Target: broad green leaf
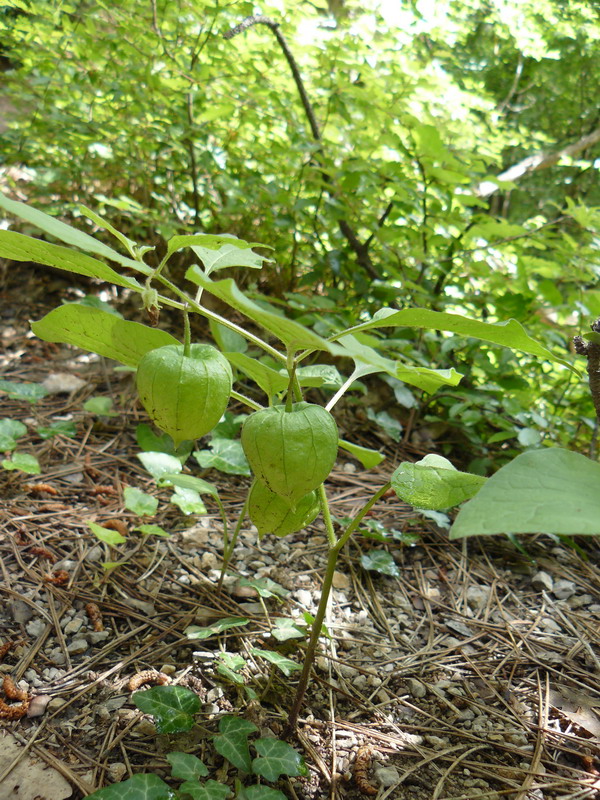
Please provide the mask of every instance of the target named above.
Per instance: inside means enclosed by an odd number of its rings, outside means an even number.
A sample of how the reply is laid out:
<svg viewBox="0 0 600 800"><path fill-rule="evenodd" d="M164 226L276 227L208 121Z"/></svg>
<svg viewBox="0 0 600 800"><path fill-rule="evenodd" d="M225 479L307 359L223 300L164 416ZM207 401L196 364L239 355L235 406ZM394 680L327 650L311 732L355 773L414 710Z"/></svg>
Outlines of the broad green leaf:
<svg viewBox="0 0 600 800"><path fill-rule="evenodd" d="M0 392L4 392L10 397L14 399L23 400L34 403L48 395L48 391L42 386L38 384L17 382L0 379Z"/></svg>
<svg viewBox="0 0 600 800"><path fill-rule="evenodd" d="M141 462L146 470L150 473L155 480L161 479L164 475L171 474L176 474L181 471L182 466L178 458L163 452L151 452L138 453L137 457Z"/></svg>
<svg viewBox="0 0 600 800"><path fill-rule="evenodd" d="M248 736L259 729L251 722L242 718L229 715L225 715L219 722L219 734L214 739L214 744L216 751L237 768L247 773L251 772L252 761L249 749Z"/></svg>
<svg viewBox="0 0 600 800"><path fill-rule="evenodd" d="M276 394L285 390L289 382L289 378L283 375L277 371L255 359L238 352L228 352L224 354L231 364L253 380L270 399Z"/></svg>
<svg viewBox="0 0 600 800"><path fill-rule="evenodd" d="M257 740L254 744L259 756L252 761L252 771L271 782L277 781L281 775L293 777L298 776L306 776L308 771L303 758L295 749L285 742L272 737L265 737Z"/></svg>
<svg viewBox="0 0 600 800"><path fill-rule="evenodd" d="M196 459L199 465L204 469L216 469L227 474L250 476L251 471L239 440L235 440L213 437L210 442L208 450L194 451L193 455Z"/></svg>
<svg viewBox="0 0 600 800"><path fill-rule="evenodd" d="M89 256L66 247L50 243L8 230L1 230L0 235L0 256L16 261L29 261L57 268L93 278L137 291L141 291L142 287L134 278L123 276L102 262Z"/></svg>
<svg viewBox="0 0 600 800"><path fill-rule="evenodd" d="M167 253L170 255L179 250L189 247L197 247L208 250L214 254L214 251L219 251L226 245L236 250L241 251L248 250L255 246L263 246L255 242L249 243L232 235L228 234L214 235L216 234L186 234L182 235L175 235L167 242ZM236 266L236 264L232 264L228 266Z"/></svg>
<svg viewBox="0 0 600 800"><path fill-rule="evenodd" d="M454 369L439 370L405 364L383 356L373 348L360 342L354 335L347 334L338 338L338 344L332 344L331 349L334 354L351 358L355 364L354 379L379 372L386 373L409 384L416 386L429 393L435 392L440 386L449 385L457 385L463 376Z"/></svg>
<svg viewBox="0 0 600 800"><path fill-rule="evenodd" d="M222 353L226 353L230 352L241 353L245 353L248 349L248 342L242 335L220 323L213 320L209 320L209 325L212 336Z"/></svg>
<svg viewBox="0 0 600 800"><path fill-rule="evenodd" d="M330 346L327 341L312 331L299 324L264 309L259 305L245 296L238 288L232 278L214 282L197 266L192 266L187 271L185 277L249 318L281 340L288 347L293 350L305 349L324 350L329 350Z"/></svg>
<svg viewBox="0 0 600 800"><path fill-rule="evenodd" d="M240 617L225 618L214 623L207 627L191 626L187 627L184 632L188 639L197 640L201 640L209 638L231 628L245 626L249 624L249 619Z"/></svg>
<svg viewBox="0 0 600 800"><path fill-rule="evenodd" d="M533 447L537 446L541 443L542 437L540 431L534 428L526 427L528 428L522 428L518 431L517 438L520 444L526 447Z"/></svg>
<svg viewBox="0 0 600 800"><path fill-rule="evenodd" d="M369 469L375 467L385 459L384 455L377 451L369 448L359 446L341 439L338 442L339 447L347 451L362 464L365 469Z"/></svg>
<svg viewBox="0 0 600 800"><path fill-rule="evenodd" d="M118 416L117 412L112 410L113 404L113 399L106 397L98 396L96 397L91 397L85 402L83 407L86 412L100 416L111 417Z"/></svg>
<svg viewBox="0 0 600 800"><path fill-rule="evenodd" d="M317 364L309 366L297 368L296 373L300 386L305 387L320 387L324 386L335 389L339 388L343 383L343 379L339 372L334 366L325 364L321 365Z"/></svg>
<svg viewBox="0 0 600 800"><path fill-rule="evenodd" d="M199 712L201 707L200 700L196 694L187 688L179 686L158 686L148 690L135 692L132 696L133 703L143 712L154 716L158 733L172 734L190 730L194 723L193 715Z"/></svg>
<svg viewBox="0 0 600 800"><path fill-rule="evenodd" d="M127 539L115 530L105 528L91 521L86 523L91 531L98 539L112 546L124 543Z"/></svg>
<svg viewBox="0 0 600 800"><path fill-rule="evenodd" d="M517 350L562 364L571 370L577 372L570 362L554 354L536 340L529 336L521 324L513 319L496 323L488 323L458 315L421 308L405 309L397 311L389 308L384 308L375 313L372 320L350 329L353 334L360 331L369 329L396 326L423 328L453 332L468 337L477 339Z"/></svg>
<svg viewBox="0 0 600 800"><path fill-rule="evenodd" d="M150 426L144 423L140 423L136 428L136 440L139 446L143 451L162 452L175 456L179 459L183 465L191 453L193 447L193 443L189 441L183 441L176 449L172 438L167 434L156 435Z"/></svg>
<svg viewBox="0 0 600 800"><path fill-rule="evenodd" d="M382 550L372 550L361 555L361 566L365 569L371 571L375 571L379 573L394 577L399 577L400 571L392 556L389 552Z"/></svg>
<svg viewBox="0 0 600 800"><path fill-rule="evenodd" d="M224 800L231 795L231 790L225 785L213 780L209 780L202 783L187 781L181 784L179 788L179 793L192 796L192 800Z"/></svg>
<svg viewBox="0 0 600 800"><path fill-rule="evenodd" d="M289 618L277 618L272 620L273 626L271 630L271 634L277 641L285 641L296 638L301 639L306 638L307 634L306 628L300 624L299 624L297 620Z"/></svg>
<svg viewBox="0 0 600 800"><path fill-rule="evenodd" d="M126 780L101 789L86 797L86 800L175 800L176 796L175 792L171 790L169 786L156 775L152 774L137 774Z"/></svg>
<svg viewBox="0 0 600 800"><path fill-rule="evenodd" d="M154 535L167 538L172 534L165 530L161 526L154 524L144 524L137 527L133 529L140 532L144 535Z"/></svg>
<svg viewBox="0 0 600 800"><path fill-rule="evenodd" d="M20 218L29 222L63 242L85 251L94 253L125 266L133 268L148 275L152 273L151 268L121 254L115 250L85 233L44 213L21 202L11 200L0 192L0 207Z"/></svg>
<svg viewBox="0 0 600 800"><path fill-rule="evenodd" d="M183 780L196 780L202 777L206 777L209 773L208 769L200 759L193 755L179 752L170 752L166 757L171 765L171 776Z"/></svg>
<svg viewBox="0 0 600 800"><path fill-rule="evenodd" d="M239 586L254 588L261 597L266 598L275 596L278 597L285 597L290 593L284 587L267 577L262 578L250 579L242 577L238 582Z"/></svg>
<svg viewBox="0 0 600 800"><path fill-rule="evenodd" d="M257 648L251 648L250 652L257 657L263 658L278 667L286 677L290 677L294 672L302 669L301 665L275 651L265 650Z"/></svg>
<svg viewBox="0 0 600 800"><path fill-rule="evenodd" d="M450 538L455 539L475 535L538 533L565 535L600 535L600 464L580 454L559 448L550 448L522 453L491 476L475 497L462 507L451 529Z"/></svg>
<svg viewBox="0 0 600 800"><path fill-rule="evenodd" d="M287 800L286 796L280 791L261 784L245 787L240 787L240 788L236 795L236 800Z"/></svg>
<svg viewBox="0 0 600 800"><path fill-rule="evenodd" d="M203 265L206 273L208 275L217 270L229 267L243 267L257 269L261 269L264 262L270 260L255 253L249 249L242 250L238 247L228 242L222 246L218 250L214 250L200 246L192 246L191 248ZM249 247L265 245L250 244Z"/></svg>
<svg viewBox="0 0 600 800"><path fill-rule="evenodd" d="M15 449L17 445L17 439L23 437L27 432L27 427L22 423L16 420L9 418L0 419L0 452L6 452Z"/></svg>
<svg viewBox="0 0 600 800"><path fill-rule="evenodd" d="M396 469L391 478L392 487L400 499L420 509L444 510L470 499L477 493L486 481L486 477L458 471L446 458L432 454L415 463L404 462Z"/></svg>
<svg viewBox="0 0 600 800"><path fill-rule="evenodd" d="M194 490L200 495L204 494L208 494L215 498L218 498L218 491L215 485L195 476L172 473L162 474L158 481L158 486L173 485L182 488Z"/></svg>
<svg viewBox="0 0 600 800"><path fill-rule="evenodd" d="M128 251L132 252L137 248L137 243L126 236L112 226L109 222L104 219L94 211L81 204L78 207L81 213L93 222L99 227L111 233L117 240L121 242Z"/></svg>
<svg viewBox="0 0 600 800"><path fill-rule="evenodd" d="M158 499L147 493L135 487L126 486L123 493L124 494L125 508L140 516L146 515L153 516L156 512L158 508Z"/></svg>
<svg viewBox="0 0 600 800"><path fill-rule="evenodd" d="M9 471L18 470L30 474L41 474L41 469L38 460L34 455L27 453L13 452L11 458L3 460L2 463L3 468Z"/></svg>
<svg viewBox="0 0 600 800"><path fill-rule="evenodd" d="M64 420L62 421L57 421L48 426L41 426L36 429L39 436L44 439L48 439L58 435L65 436L69 438L74 438L76 435L76 424L71 420Z"/></svg>
<svg viewBox="0 0 600 800"><path fill-rule="evenodd" d="M131 321L124 320L106 312L77 304L67 304L54 309L40 320L31 324L32 331L39 337L47 341L67 343L118 361L129 366L136 367L144 354L153 349L167 345L180 344L177 340L167 332Z"/></svg>
<svg viewBox="0 0 600 800"><path fill-rule="evenodd" d="M201 515L206 514L207 509L197 492L193 489L175 486L175 490L169 502L178 506L183 514L187 515L192 514L196 514Z"/></svg>

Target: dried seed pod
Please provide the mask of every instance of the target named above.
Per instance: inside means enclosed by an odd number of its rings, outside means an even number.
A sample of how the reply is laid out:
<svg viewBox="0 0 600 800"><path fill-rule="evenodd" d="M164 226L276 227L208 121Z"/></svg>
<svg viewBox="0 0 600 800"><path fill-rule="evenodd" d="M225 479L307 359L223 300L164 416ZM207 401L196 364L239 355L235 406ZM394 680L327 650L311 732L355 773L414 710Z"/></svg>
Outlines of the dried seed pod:
<svg viewBox="0 0 600 800"><path fill-rule="evenodd" d="M255 412L246 419L242 428L241 441L245 454L256 477L274 493L286 499L292 507L303 497L320 486L330 473L336 458L338 445L338 430L332 415L321 406L304 402L294 403L290 412L286 411L285 405L278 405Z"/></svg>
<svg viewBox="0 0 600 800"><path fill-rule="evenodd" d="M319 512L320 506L318 496L316 491L311 492L298 500L294 509L290 506L286 499L274 493L265 485L256 479L251 488L248 498L248 513L251 520L258 530L259 539L268 534L282 537L303 529L315 519Z"/></svg>
<svg viewBox="0 0 600 800"><path fill-rule="evenodd" d="M136 382L141 401L148 414L157 426L172 437L176 445L186 439L196 439L212 430L219 421L227 406L232 388L232 372L228 360L212 345L192 344L189 355L185 356L183 345L170 345L152 350L145 354L138 365Z"/></svg>

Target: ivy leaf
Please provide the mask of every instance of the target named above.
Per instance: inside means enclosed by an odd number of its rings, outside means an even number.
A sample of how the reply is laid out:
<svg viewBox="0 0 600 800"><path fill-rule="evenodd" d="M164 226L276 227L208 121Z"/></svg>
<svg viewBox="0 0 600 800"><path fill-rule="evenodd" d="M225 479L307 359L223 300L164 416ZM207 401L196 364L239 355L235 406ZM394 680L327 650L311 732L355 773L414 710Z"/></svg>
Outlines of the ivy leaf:
<svg viewBox="0 0 600 800"><path fill-rule="evenodd" d="M52 310L39 321L31 323L31 328L35 335L47 341L70 344L80 348L115 360L132 367L136 367L143 356L151 350L167 345L179 345L178 341L167 332L135 322L124 320L104 311L78 304L67 304Z"/></svg>
<svg viewBox="0 0 600 800"><path fill-rule="evenodd" d="M264 577L266 578L247 579L249 578L240 578L237 585L254 588L261 597L266 598L275 596L283 598L289 594L289 591L271 579Z"/></svg>
<svg viewBox="0 0 600 800"><path fill-rule="evenodd" d="M41 474L41 469L38 460L34 455L27 453L13 452L11 458L3 460L2 463L3 468L9 471L15 470L19 470L28 474Z"/></svg>
<svg viewBox="0 0 600 800"><path fill-rule="evenodd" d="M141 422L136 428L136 440L141 450L148 452L163 452L177 457L184 464L192 451L193 443L189 441L183 441L176 449L172 438L167 434L156 435L149 425Z"/></svg>
<svg viewBox="0 0 600 800"><path fill-rule="evenodd" d="M44 387L39 384L33 383L24 383L5 380L0 380L0 392L4 392L10 397L19 400L26 400L32 404L48 395L48 391Z"/></svg>
<svg viewBox="0 0 600 800"><path fill-rule="evenodd" d="M481 488L487 479L482 476L458 471L448 460L435 454L430 454L416 463L404 462L395 470L391 477L392 487L400 499L420 509L443 510L459 504L473 497Z"/></svg>
<svg viewBox="0 0 600 800"><path fill-rule="evenodd" d="M273 626L271 630L271 634L277 641L285 641L296 638L302 639L306 638L307 633L306 628L298 623L297 620L289 618L277 618L273 620Z"/></svg>
<svg viewBox="0 0 600 800"><path fill-rule="evenodd" d="M49 426L41 426L36 428L37 432L41 438L48 439L58 435L62 435L73 439L76 435L76 424L71 420L61 420L53 423Z"/></svg>
<svg viewBox="0 0 600 800"><path fill-rule="evenodd" d="M204 469L216 469L227 474L250 476L251 472L246 458L243 451L240 441L222 438L217 438L213 437L210 442L208 450L194 451L193 455L196 459L199 465Z"/></svg>
<svg viewBox="0 0 600 800"><path fill-rule="evenodd" d="M239 685L243 685L245 681L243 677L238 674L246 665L246 661L241 655L223 652L219 656L220 663L217 664L217 671L229 680Z"/></svg>
<svg viewBox="0 0 600 800"><path fill-rule="evenodd" d="M462 507L451 529L450 538L455 539L476 535L507 533L541 533L563 535L600 535L600 464L580 454L559 448L550 448L522 453L490 477L476 496Z"/></svg>
<svg viewBox="0 0 600 800"><path fill-rule="evenodd" d="M236 800L287 800L286 796L281 792L270 787L261 784L247 787L240 787L240 788L236 795Z"/></svg>
<svg viewBox="0 0 600 800"><path fill-rule="evenodd" d="M170 752L166 757L171 765L171 776L177 778L184 780L196 780L209 774L209 770L200 759L193 755L179 752Z"/></svg>
<svg viewBox="0 0 600 800"><path fill-rule="evenodd" d="M137 774L125 781L101 789L87 796L86 800L175 800L176 795L164 781L154 774Z"/></svg>
<svg viewBox="0 0 600 800"><path fill-rule="evenodd" d="M135 705L144 713L152 715L155 719L158 732L168 734L189 731L194 725L193 715L199 712L201 705L200 700L196 694L187 688L179 686L159 686L143 691L133 693L132 698Z"/></svg>
<svg viewBox="0 0 600 800"><path fill-rule="evenodd" d="M147 493L135 487L126 486L124 490L124 496L125 506L127 509L140 516L148 515L153 516L156 512L158 508L158 499Z"/></svg>
<svg viewBox="0 0 600 800"><path fill-rule="evenodd" d="M180 509L182 513L186 515L193 514L201 515L206 514L207 510L199 494L193 489L176 486L174 492L170 499L170 503L177 505Z"/></svg>
<svg viewBox="0 0 600 800"><path fill-rule="evenodd" d="M174 456L163 452L157 452L152 451L137 454L137 458L140 460L144 467L152 476L156 481L166 475L179 473L182 468L180 460Z"/></svg>
<svg viewBox="0 0 600 800"><path fill-rule="evenodd" d="M389 552L381 550L372 550L361 555L361 565L365 570L373 571L393 577L400 577L400 572L393 558Z"/></svg>
<svg viewBox="0 0 600 800"><path fill-rule="evenodd" d="M285 742L272 737L265 737L257 740L254 744L259 756L252 761L252 771L271 782L275 782L282 775L293 777L298 776L306 776L308 771L303 758L295 749Z"/></svg>
<svg viewBox="0 0 600 800"><path fill-rule="evenodd" d="M192 800L224 800L231 795L231 791L226 785L212 780L202 783L187 781L181 784L178 792L192 796Z"/></svg>
<svg viewBox="0 0 600 800"><path fill-rule="evenodd" d="M184 631L188 638L194 640L201 640L209 638L218 634L230 628L244 626L249 624L249 619L240 617L225 618L214 623L207 627L189 626Z"/></svg>
<svg viewBox="0 0 600 800"><path fill-rule="evenodd" d="M262 650L258 648L251 648L251 653L268 661L278 667L285 676L289 677L296 671L301 670L302 667L294 661L283 656L279 652L267 650Z"/></svg>
<svg viewBox="0 0 600 800"><path fill-rule="evenodd" d="M258 730L257 726L247 720L227 714L219 722L220 735L215 736L214 745L217 752L229 761L237 768L250 774L252 762L249 749L248 736Z"/></svg>

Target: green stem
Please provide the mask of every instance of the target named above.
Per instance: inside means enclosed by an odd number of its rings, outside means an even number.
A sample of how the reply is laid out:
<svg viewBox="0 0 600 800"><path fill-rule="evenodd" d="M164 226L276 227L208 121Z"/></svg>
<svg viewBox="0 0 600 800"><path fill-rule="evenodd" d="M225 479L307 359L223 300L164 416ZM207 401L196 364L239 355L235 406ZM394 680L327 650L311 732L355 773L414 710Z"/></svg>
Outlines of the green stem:
<svg viewBox="0 0 600 800"><path fill-rule="evenodd" d="M191 334L189 316L187 310L184 310L184 357L190 357L191 339Z"/></svg>
<svg viewBox="0 0 600 800"><path fill-rule="evenodd" d="M250 408L257 411L263 409L263 406L251 399L244 395L232 390L230 394L232 398L241 402Z"/></svg>
<svg viewBox="0 0 600 800"><path fill-rule="evenodd" d="M199 304L174 284L163 276L161 274L153 276L174 294L183 300L184 304L178 304L173 301L161 296L161 300L167 305L184 309L186 305L196 313L221 324L241 335L249 341L262 349L278 361L286 363L286 356L278 350L270 345L259 337L247 331L243 328L220 315Z"/></svg>
<svg viewBox="0 0 600 800"><path fill-rule="evenodd" d="M291 412L293 407L295 382L296 378L295 371L296 373L296 365L294 359L294 352L289 350L287 351L286 364L289 376L289 380L286 397L285 410L287 412Z"/></svg>
<svg viewBox="0 0 600 800"><path fill-rule="evenodd" d="M230 542L225 542L224 547L222 568L217 588L217 592L220 593L222 588L223 580L240 531L247 512L249 491L244 505L241 511L231 538Z"/></svg>
<svg viewBox="0 0 600 800"><path fill-rule="evenodd" d="M329 547L326 570L321 590L321 594L315 618L311 628L311 634L305 655L303 669L301 673L294 700L288 719L284 733L284 738L289 738L295 731L299 714L303 704L324 620L338 557L341 550L364 517L372 507L389 489L392 484L388 482L376 492L357 514L348 526L339 540L336 540L324 485L319 488L323 516L327 532Z"/></svg>

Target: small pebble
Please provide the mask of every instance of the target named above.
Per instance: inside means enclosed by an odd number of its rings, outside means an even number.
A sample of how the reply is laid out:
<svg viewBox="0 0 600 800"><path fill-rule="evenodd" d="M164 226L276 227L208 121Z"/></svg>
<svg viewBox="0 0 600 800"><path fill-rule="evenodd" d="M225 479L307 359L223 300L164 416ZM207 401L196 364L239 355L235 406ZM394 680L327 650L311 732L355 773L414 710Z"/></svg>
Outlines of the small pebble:
<svg viewBox="0 0 600 800"><path fill-rule="evenodd" d="M421 698L426 696L427 690L423 683L422 684L419 680L412 678L407 679L407 684L408 690L411 695L416 698Z"/></svg>
<svg viewBox="0 0 600 800"><path fill-rule="evenodd" d="M400 777L398 770L394 767L382 767L374 768L374 776L376 780L381 786L385 788L393 786L399 783Z"/></svg>
<svg viewBox="0 0 600 800"><path fill-rule="evenodd" d="M40 694L33 697L30 702L27 712L27 716L31 718L41 716L45 713L47 707L51 699L50 695L44 695Z"/></svg>
<svg viewBox="0 0 600 800"><path fill-rule="evenodd" d="M83 624L83 619L76 617L67 622L67 623L64 627L64 631L66 635L70 635L78 633L81 628Z"/></svg>
<svg viewBox="0 0 600 800"><path fill-rule="evenodd" d="M36 618L29 621L26 626L26 630L29 635L36 638L41 635L44 631L46 627L46 623L40 618Z"/></svg>
<svg viewBox="0 0 600 800"><path fill-rule="evenodd" d="M576 593L577 589L576 585L571 581L560 579L554 583L553 593L557 599L566 600Z"/></svg>
<svg viewBox="0 0 600 800"><path fill-rule="evenodd" d="M531 579L531 583L534 588L540 591L545 591L552 592L554 584L553 580L549 573L542 571L538 571Z"/></svg>
<svg viewBox="0 0 600 800"><path fill-rule="evenodd" d="M305 589L298 589L295 593L297 599L299 603L305 607L311 607L313 602L311 592Z"/></svg>
<svg viewBox="0 0 600 800"><path fill-rule="evenodd" d="M80 654L86 652L89 646L87 640L82 638L76 638L71 642L67 645L67 649L70 654L75 655Z"/></svg>
<svg viewBox="0 0 600 800"><path fill-rule="evenodd" d="M121 762L114 762L109 764L107 770L107 774L110 781L114 783L121 782L123 778L127 771L127 768L125 764Z"/></svg>

